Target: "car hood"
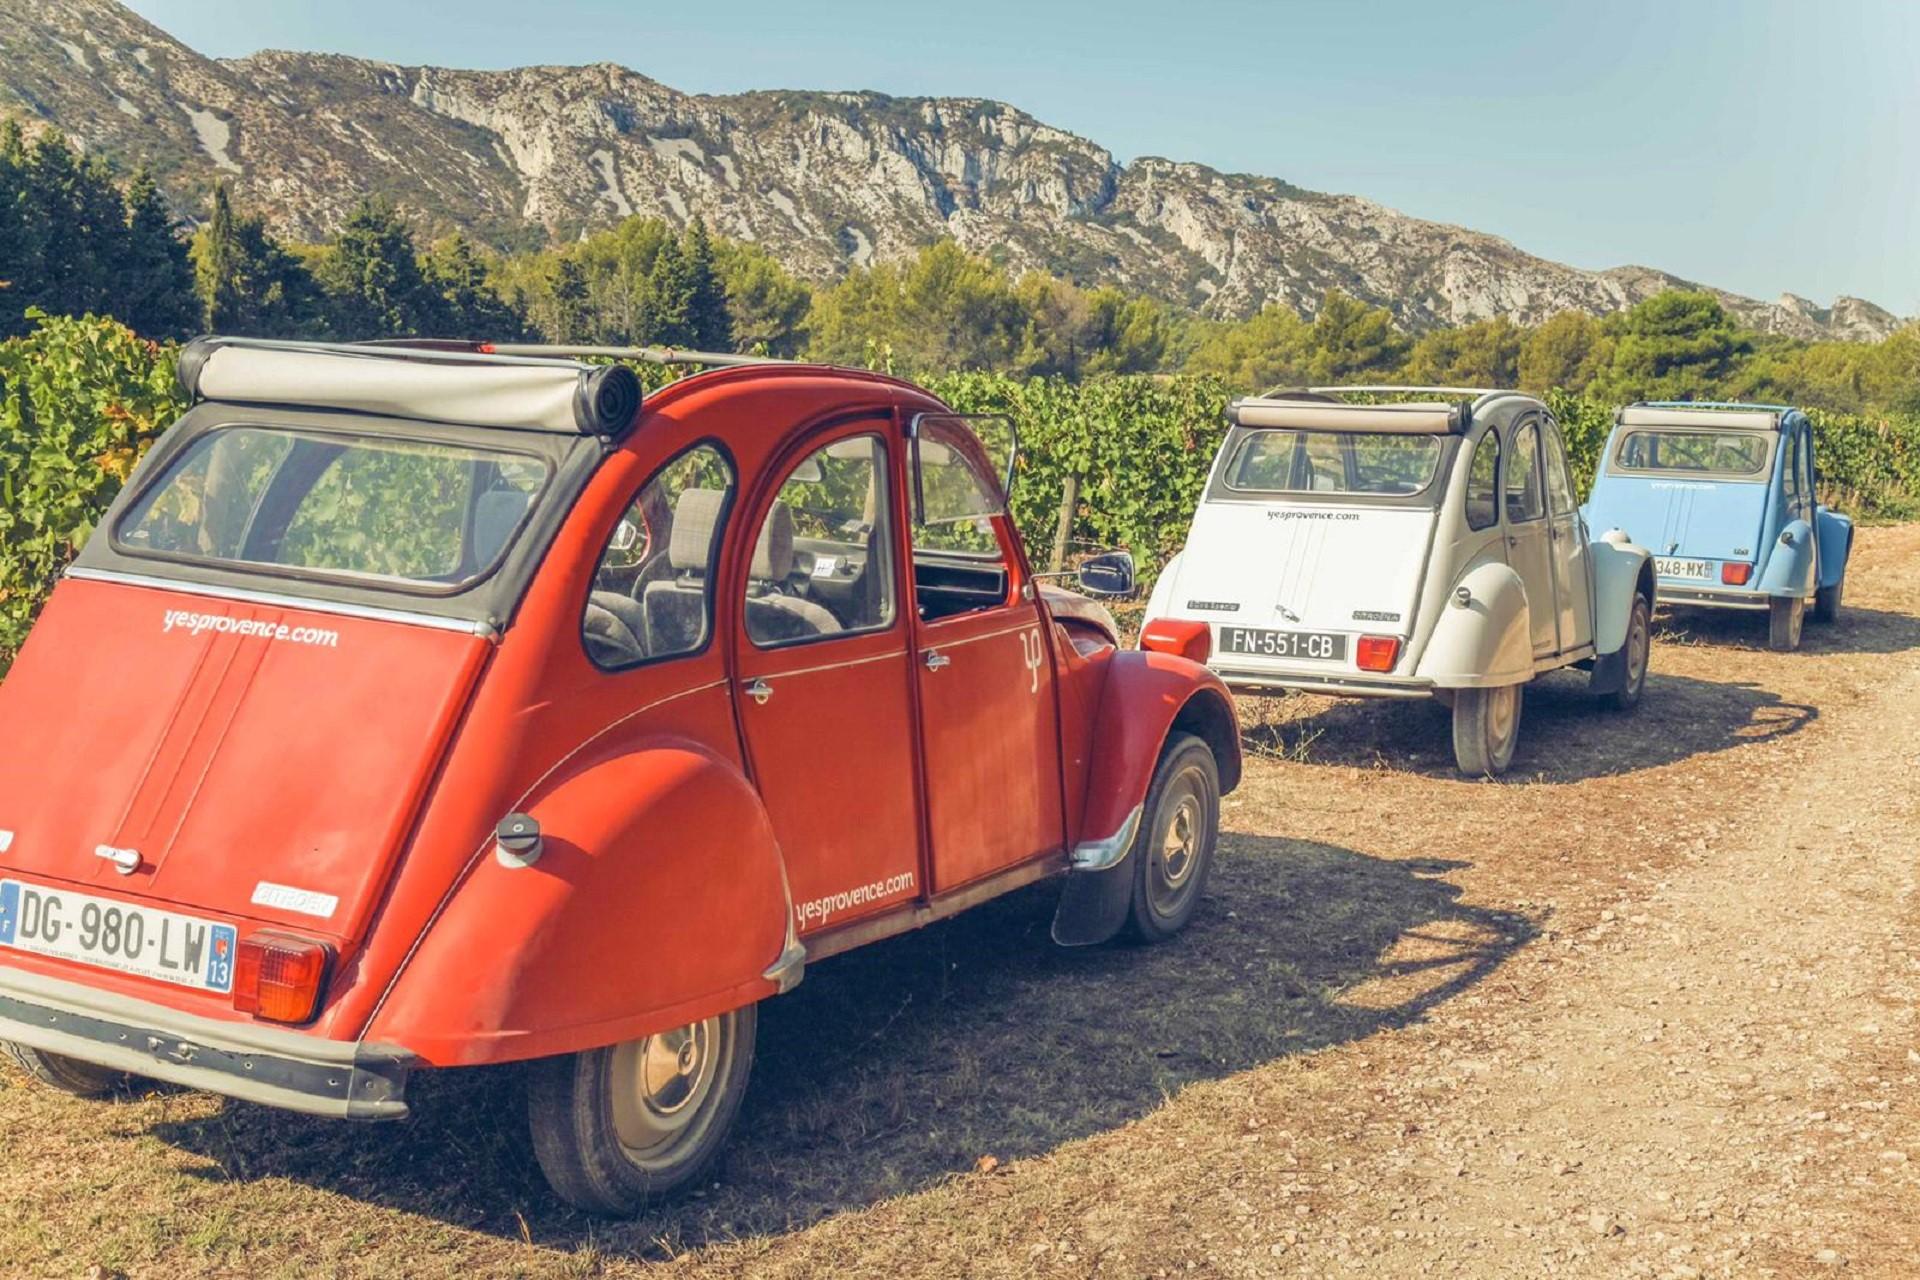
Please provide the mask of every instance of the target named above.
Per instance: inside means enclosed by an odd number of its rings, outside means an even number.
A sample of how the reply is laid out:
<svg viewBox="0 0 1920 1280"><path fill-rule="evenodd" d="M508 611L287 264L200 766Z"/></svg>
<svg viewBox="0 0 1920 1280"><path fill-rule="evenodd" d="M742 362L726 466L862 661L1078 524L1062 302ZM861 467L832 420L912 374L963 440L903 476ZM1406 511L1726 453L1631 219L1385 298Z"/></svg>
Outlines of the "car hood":
<svg viewBox="0 0 1920 1280"><path fill-rule="evenodd" d="M146 586L68 579L59 585L0 691L0 830L11 833L0 870L181 908L289 925L344 941L359 938L373 912L491 646L474 632L215 598ZM137 852L139 869L121 874L102 851Z"/></svg>

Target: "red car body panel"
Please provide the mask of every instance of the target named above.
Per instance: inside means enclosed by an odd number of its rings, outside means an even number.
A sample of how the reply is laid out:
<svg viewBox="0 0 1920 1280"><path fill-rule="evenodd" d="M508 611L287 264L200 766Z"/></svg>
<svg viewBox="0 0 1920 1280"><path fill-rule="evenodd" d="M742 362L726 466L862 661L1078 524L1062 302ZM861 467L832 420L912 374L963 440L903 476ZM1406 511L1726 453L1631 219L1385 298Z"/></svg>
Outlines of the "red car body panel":
<svg viewBox="0 0 1920 1280"><path fill-rule="evenodd" d="M461 1066L523 1059L617 1043L741 1006L782 990L792 941L856 924L904 929L1023 866L1064 871L1076 842L1111 839L1141 803L1169 728L1207 729L1229 786L1240 768L1230 698L1211 672L1168 655L1119 652L1096 627L1052 620L1005 518L996 519L1010 572L1005 606L928 623L915 616L911 556L896 548L897 616L885 631L763 651L748 641L740 614L755 528L791 461L848 425L888 436L895 531L910 540L905 427L914 414L947 412L922 390L874 374L793 366L761 366L699 374L647 397L638 422L598 463L499 635L102 581L64 581L0 691L0 824L17 832L0 874L190 910L209 918L294 931L327 941L339 955L309 1037L398 1047L429 1066ZM712 637L701 651L609 673L588 658L580 626L599 557L638 490L667 458L705 440L730 457L739 488L715 575ZM3 949L0 967L57 977L182 1012L240 1021L221 997ZM515 811L533 816L546 836L539 862L515 868L494 856L494 824ZM326 919L253 904L261 880L339 899ZM101 843L139 849L148 867L125 877L92 852ZM292 629L330 633L333 643L293 643ZM760 677L775 691L763 704L741 690Z"/></svg>

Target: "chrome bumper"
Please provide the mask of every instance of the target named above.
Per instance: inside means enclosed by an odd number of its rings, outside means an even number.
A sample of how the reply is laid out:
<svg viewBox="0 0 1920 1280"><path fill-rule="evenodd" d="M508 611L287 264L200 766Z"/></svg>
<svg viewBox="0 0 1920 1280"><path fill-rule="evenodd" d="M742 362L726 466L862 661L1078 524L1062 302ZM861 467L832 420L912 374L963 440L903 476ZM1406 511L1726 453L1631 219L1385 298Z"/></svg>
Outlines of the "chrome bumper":
<svg viewBox="0 0 1920 1280"><path fill-rule="evenodd" d="M393 1119L406 1115L405 1086L414 1056L398 1047L322 1039L281 1028L211 1019L64 981L0 968L0 1039L105 1067L279 1108L327 1117L360 1120Z"/></svg>
<svg viewBox="0 0 1920 1280"><path fill-rule="evenodd" d="M1292 675L1229 669L1215 666L1213 671L1230 689L1257 692L1296 691L1340 696L1418 699L1432 696L1435 686L1426 681L1396 680L1363 677Z"/></svg>

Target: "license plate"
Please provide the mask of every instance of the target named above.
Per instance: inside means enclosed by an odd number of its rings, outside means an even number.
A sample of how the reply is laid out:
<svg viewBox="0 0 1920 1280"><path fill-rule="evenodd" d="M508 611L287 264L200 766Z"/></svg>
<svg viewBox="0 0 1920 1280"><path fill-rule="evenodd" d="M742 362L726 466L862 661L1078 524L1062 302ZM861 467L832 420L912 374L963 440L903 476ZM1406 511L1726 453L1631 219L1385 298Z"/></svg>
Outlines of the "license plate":
<svg viewBox="0 0 1920 1280"><path fill-rule="evenodd" d="M1706 580L1712 577L1710 561L1698 559L1655 558L1656 574L1661 577L1702 580Z"/></svg>
<svg viewBox="0 0 1920 1280"><path fill-rule="evenodd" d="M232 989L237 938L235 928L143 906L7 880L0 882L0 946L76 962L199 989L228 993Z"/></svg>
<svg viewBox="0 0 1920 1280"><path fill-rule="evenodd" d="M1324 632L1290 631L1237 627L1220 627L1221 652L1279 658L1302 659L1321 661L1343 661L1347 655L1347 636Z"/></svg>

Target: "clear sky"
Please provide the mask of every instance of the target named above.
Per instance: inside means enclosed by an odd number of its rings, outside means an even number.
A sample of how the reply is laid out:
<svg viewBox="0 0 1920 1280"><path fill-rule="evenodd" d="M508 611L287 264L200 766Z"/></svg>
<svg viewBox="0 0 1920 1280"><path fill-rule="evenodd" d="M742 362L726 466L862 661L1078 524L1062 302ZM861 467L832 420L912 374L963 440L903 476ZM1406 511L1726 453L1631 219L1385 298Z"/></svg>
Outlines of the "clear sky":
<svg viewBox="0 0 1920 1280"><path fill-rule="evenodd" d="M324 50L402 62L474 67L616 61L685 91L718 93L757 88L870 89L901 95L967 95L1000 98L1129 158L1153 154L1279 177L1311 189L1361 194L1412 214L1502 234L1530 252L1582 266L1648 265L1767 299L1787 290L1827 303L1838 292L1869 298L1902 314L1920 314L1920 0L1152 0L1065 4L1036 0L758 0L676 5L594 0L132 0L132 8L204 53L231 57L267 47Z"/></svg>

